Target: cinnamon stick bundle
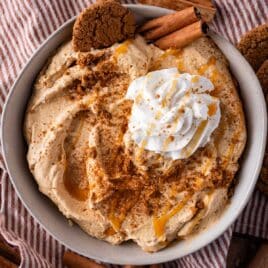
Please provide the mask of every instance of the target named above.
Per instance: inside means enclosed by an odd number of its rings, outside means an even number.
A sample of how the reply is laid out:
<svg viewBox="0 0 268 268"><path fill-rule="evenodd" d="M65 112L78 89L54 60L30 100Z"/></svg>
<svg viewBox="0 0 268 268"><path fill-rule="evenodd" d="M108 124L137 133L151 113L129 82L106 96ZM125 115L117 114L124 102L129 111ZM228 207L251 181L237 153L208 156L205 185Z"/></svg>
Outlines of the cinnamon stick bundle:
<svg viewBox="0 0 268 268"><path fill-rule="evenodd" d="M193 7L190 7L183 10L151 20L146 23L140 28L139 32L145 32L144 35L145 39L150 40L158 39L159 38L170 33L180 29L197 21L201 19L201 17L200 13L197 8Z"/></svg>
<svg viewBox="0 0 268 268"><path fill-rule="evenodd" d="M206 34L208 29L207 25L206 24L201 22L202 21L198 21L181 29L163 37L157 40L155 43L158 47L162 49L175 48L181 48L187 45Z"/></svg>
<svg viewBox="0 0 268 268"><path fill-rule="evenodd" d="M208 22L212 20L215 15L216 11L216 9L213 5L211 0L139 0L140 3L144 4L157 6L171 9L179 11L184 9L188 7L192 7L192 6L196 7L200 10L202 17L205 22Z"/></svg>

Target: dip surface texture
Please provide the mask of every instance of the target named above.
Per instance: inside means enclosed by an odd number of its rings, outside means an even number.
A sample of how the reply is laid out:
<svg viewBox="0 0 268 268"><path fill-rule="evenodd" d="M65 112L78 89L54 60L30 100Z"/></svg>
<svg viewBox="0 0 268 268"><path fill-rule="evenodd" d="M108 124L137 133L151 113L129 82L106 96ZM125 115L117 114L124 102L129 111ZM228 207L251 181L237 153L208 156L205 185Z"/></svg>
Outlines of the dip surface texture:
<svg viewBox="0 0 268 268"><path fill-rule="evenodd" d="M133 239L143 250L153 252L165 247L174 239L186 238L193 233L205 228L219 217L228 200L238 166L238 160L242 153L246 140L246 132L243 111L234 81L228 69L228 64L223 55L210 39L202 38L181 50L171 50L163 51L153 45L146 44L142 37L138 36L133 40L128 40L121 44L116 44L109 48L82 53L74 52L70 41L61 46L43 69L35 82L32 95L25 116L24 131L28 146L27 160L31 171L39 186L40 191L51 199L65 216L80 225L83 230L92 236L116 244ZM218 106L205 111L213 117L219 107L221 116L217 126L211 133L206 142L197 148L188 148L191 153L179 159L168 154L159 153L134 140L129 126L134 100L125 96L132 81L153 71L171 68L180 74L186 73L207 78L213 83L213 89L208 92Z"/></svg>

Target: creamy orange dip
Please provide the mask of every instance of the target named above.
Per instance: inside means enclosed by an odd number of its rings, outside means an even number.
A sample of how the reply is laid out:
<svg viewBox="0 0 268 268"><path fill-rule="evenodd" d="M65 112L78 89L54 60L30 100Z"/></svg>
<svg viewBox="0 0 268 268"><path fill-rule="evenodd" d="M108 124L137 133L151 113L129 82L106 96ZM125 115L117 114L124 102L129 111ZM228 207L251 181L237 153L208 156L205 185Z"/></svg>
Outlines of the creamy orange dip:
<svg viewBox="0 0 268 268"><path fill-rule="evenodd" d="M129 40L106 49L83 53L73 52L70 41L60 47L41 72L34 85L33 94L29 102L25 118L24 130L28 146L27 160L32 173L39 186L40 191L51 199L65 216L78 224L90 235L114 244L129 240L133 240L146 251L153 252L165 247L176 238L185 238L197 231L203 229L218 217L228 201L229 191L238 167L238 160L243 150L246 139L246 133L242 107L225 58L211 40L202 38L181 50L173 50L163 51L153 45L149 45L138 35L134 40ZM134 142L128 128L133 102L124 98L131 82L151 71L176 67L180 72L207 77L215 85L211 95L220 100L221 116L219 125L212 134L208 143L183 159L174 159L146 149L146 140L140 147ZM210 117L215 114L217 107L210 105L207 110ZM174 140L169 138L165 146ZM157 112L156 117L161 118L161 114ZM137 96L136 102L143 96Z"/></svg>

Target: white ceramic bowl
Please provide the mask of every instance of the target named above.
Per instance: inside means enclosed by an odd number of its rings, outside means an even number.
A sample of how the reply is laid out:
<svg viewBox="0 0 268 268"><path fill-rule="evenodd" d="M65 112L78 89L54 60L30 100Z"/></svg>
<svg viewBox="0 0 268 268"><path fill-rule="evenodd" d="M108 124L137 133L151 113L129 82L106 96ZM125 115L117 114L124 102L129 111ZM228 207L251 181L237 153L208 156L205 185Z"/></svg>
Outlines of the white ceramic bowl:
<svg viewBox="0 0 268 268"><path fill-rule="evenodd" d="M264 153L267 128L267 117L264 97L259 83L252 69L241 55L229 42L222 38L212 34L212 38L221 49L229 61L232 72L240 84L242 98L246 115L248 134L248 140L241 167L238 175L239 181L229 206L225 210L219 220L200 234L196 235L189 240L176 243L161 251L153 254L146 253L133 243L124 243L118 246L113 246L107 243L93 238L86 234L77 226L70 227L67 220L50 200L41 194L28 168L26 160L26 147L22 132L22 128L25 109L31 92L31 88L36 76L48 58L63 41L70 37L74 18L67 22L48 38L44 44L40 47L29 61L17 79L8 97L2 117L2 139L4 160L13 184L19 197L32 215L49 233L73 251L94 259L115 264L132 264L136 265L158 263L172 260L186 255L195 251L211 242L223 233L239 215L249 199L254 188L260 169ZM131 5L127 6L135 13L138 21L167 14L169 10L148 6Z"/></svg>

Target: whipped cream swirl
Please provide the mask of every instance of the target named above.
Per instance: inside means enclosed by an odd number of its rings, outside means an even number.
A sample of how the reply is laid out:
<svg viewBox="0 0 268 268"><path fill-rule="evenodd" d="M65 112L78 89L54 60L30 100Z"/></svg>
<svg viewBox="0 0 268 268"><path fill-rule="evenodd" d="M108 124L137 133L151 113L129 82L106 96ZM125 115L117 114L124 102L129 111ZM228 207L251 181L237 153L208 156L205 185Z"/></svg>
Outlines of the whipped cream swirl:
<svg viewBox="0 0 268 268"><path fill-rule="evenodd" d="M125 98L133 101L131 116L129 122L129 128L132 138L141 149L145 149L176 159L182 159L187 158L193 154L199 147L203 147L209 142L211 134L219 125L221 115L220 108L219 99L208 94L214 89L212 82L208 79L202 76L185 73L180 74L176 68L171 68L152 72L136 79L130 84Z"/></svg>

